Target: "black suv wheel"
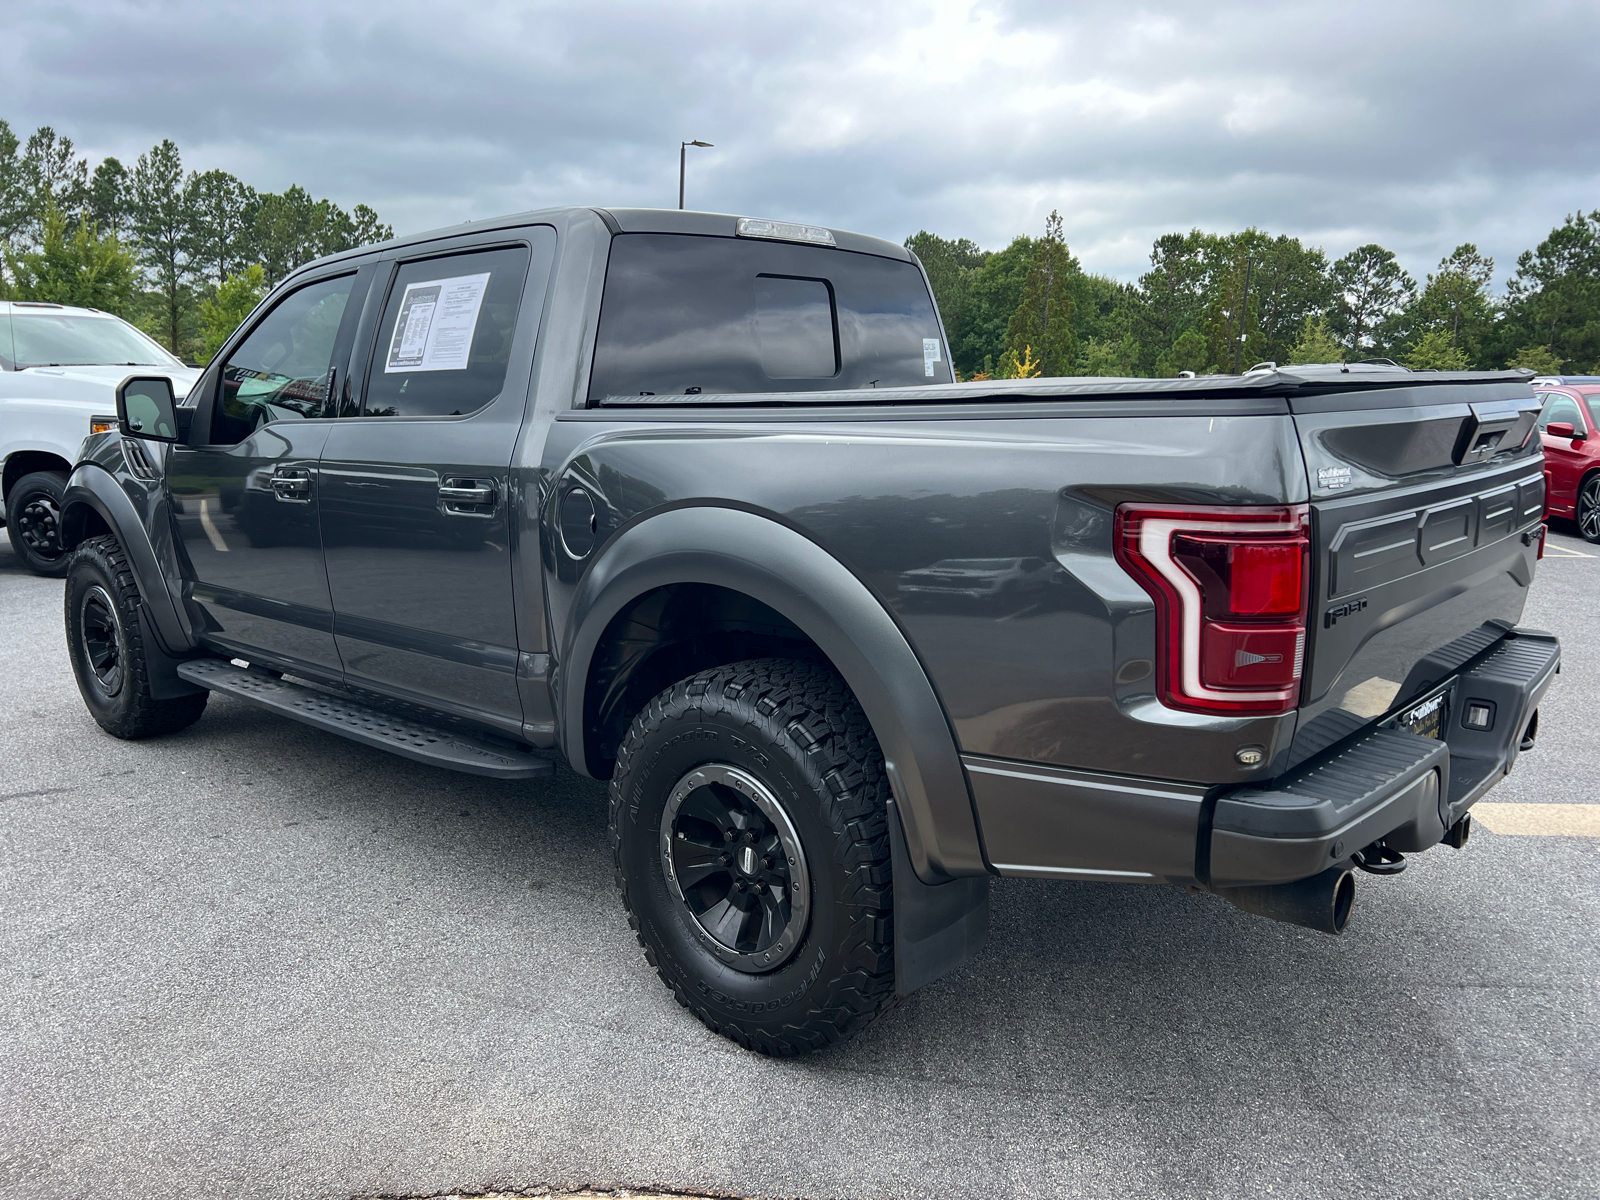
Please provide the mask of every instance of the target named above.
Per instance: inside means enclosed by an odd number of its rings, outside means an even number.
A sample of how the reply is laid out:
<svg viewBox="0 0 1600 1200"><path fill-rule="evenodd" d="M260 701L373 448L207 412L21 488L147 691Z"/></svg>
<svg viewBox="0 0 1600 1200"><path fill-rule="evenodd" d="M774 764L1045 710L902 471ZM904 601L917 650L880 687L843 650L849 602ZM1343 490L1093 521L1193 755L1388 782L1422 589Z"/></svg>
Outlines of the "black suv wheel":
<svg viewBox="0 0 1600 1200"><path fill-rule="evenodd" d="M9 539L14 550L30 570L42 576L60 578L66 574L68 567L68 553L62 549L60 538L61 506L68 478L57 472L36 472L22 477L13 484L6 496L6 523Z"/></svg>
<svg viewBox="0 0 1600 1200"><path fill-rule="evenodd" d="M620 748L610 791L610 828L618 882L630 920L649 961L678 999L709 1027L752 1050L781 1055L807 1052L849 1036L893 1004L892 893L886 811L888 792L881 750L860 708L840 677L824 666L766 658L704 671L660 693L635 719Z"/></svg>
<svg viewBox="0 0 1600 1200"><path fill-rule="evenodd" d="M210 692L159 701L150 694L138 617L140 596L125 556L115 537L105 535L87 540L71 553L65 590L65 619L69 655L82 697L92 716L103 729L119 738L136 739L170 733L193 724L202 715Z"/></svg>

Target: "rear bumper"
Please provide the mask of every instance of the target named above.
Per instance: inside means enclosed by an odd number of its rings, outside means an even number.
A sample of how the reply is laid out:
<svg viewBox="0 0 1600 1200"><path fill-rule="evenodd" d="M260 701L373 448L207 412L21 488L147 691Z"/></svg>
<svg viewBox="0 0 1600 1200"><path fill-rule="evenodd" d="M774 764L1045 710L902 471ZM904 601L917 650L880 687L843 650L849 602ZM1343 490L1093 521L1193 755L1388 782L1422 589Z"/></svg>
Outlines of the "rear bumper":
<svg viewBox="0 0 1600 1200"><path fill-rule="evenodd" d="M1197 875L1214 888L1287 882L1315 875L1379 838L1405 853L1435 845L1458 819L1511 768L1539 704L1560 666L1560 646L1555 636L1531 630L1515 630L1438 688L1450 690L1449 719L1441 739L1423 738L1397 728L1375 727L1353 737L1265 787L1236 788L1215 799L1207 832L1202 821ZM1465 723L1469 711L1489 709L1489 727L1475 730Z"/></svg>

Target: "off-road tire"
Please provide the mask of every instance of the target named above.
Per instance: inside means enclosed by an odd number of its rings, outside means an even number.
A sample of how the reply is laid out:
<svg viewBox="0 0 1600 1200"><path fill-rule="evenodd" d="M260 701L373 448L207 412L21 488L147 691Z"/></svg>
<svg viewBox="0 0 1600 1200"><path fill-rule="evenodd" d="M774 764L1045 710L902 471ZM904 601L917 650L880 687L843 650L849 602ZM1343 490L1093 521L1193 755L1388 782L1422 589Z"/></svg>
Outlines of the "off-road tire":
<svg viewBox="0 0 1600 1200"><path fill-rule="evenodd" d="M825 666L780 659L746 661L701 672L661 692L636 716L620 747L610 789L609 825L617 881L629 919L648 960L681 1003L713 1030L752 1050L771 1055L805 1054L853 1035L895 1003L890 847L886 807L889 794L882 753L864 714L842 679ZM780 801L802 846L810 883L809 920L798 946L775 970L748 974L719 961L696 934L693 915L668 885L661 852L662 819L671 789L698 765L727 764L754 777Z"/></svg>
<svg viewBox="0 0 1600 1200"><path fill-rule="evenodd" d="M139 618L140 594L124 552L114 536L104 535L85 540L70 555L64 603L69 656L85 706L98 724L111 735L125 739L142 739L168 734L192 725L202 716L210 692L158 700L151 695Z"/></svg>
<svg viewBox="0 0 1600 1200"><path fill-rule="evenodd" d="M60 548L60 514L68 477L60 472L35 472L18 478L6 495L6 528L12 548L29 570L38 575L51 578L63 578L68 570L70 554Z"/></svg>

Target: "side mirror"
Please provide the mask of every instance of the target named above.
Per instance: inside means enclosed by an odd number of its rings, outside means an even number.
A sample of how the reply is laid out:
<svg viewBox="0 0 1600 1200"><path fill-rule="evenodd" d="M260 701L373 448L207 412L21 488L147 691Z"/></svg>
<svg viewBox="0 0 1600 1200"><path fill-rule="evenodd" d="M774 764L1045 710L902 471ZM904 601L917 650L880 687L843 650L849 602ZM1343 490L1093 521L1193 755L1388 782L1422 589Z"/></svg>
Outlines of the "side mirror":
<svg viewBox="0 0 1600 1200"><path fill-rule="evenodd" d="M164 377L134 377L124 380L115 391L118 423L121 434L166 443L176 443L182 439L175 397L170 380Z"/></svg>

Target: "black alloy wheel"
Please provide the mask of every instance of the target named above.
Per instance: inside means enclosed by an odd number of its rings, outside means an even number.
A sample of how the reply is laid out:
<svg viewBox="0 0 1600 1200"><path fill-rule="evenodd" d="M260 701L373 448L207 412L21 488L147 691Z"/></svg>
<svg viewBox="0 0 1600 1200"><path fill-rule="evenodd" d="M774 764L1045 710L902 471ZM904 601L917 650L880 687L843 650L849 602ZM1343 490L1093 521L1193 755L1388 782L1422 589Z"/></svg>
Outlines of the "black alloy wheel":
<svg viewBox="0 0 1600 1200"><path fill-rule="evenodd" d="M1580 535L1586 540L1592 543L1600 543L1600 473L1590 475L1580 488L1575 510L1575 515Z"/></svg>
<svg viewBox="0 0 1600 1200"><path fill-rule="evenodd" d="M91 583L80 595L78 629L81 653L96 687L107 697L116 697L123 686L126 649L121 629L116 618L114 603L101 584Z"/></svg>
<svg viewBox="0 0 1600 1200"><path fill-rule="evenodd" d="M886 765L872 729L844 681L825 664L760 658L703 671L659 693L634 719L619 748L611 784L610 831L619 888L632 926L650 963L678 1000L710 1028L752 1050L781 1056L809 1052L852 1035L896 1003Z"/></svg>
<svg viewBox="0 0 1600 1200"><path fill-rule="evenodd" d="M6 498L6 516L7 532L14 550L32 572L48 577L63 577L67 572L68 554L61 544L62 502L66 486L66 476L56 472L36 472L19 478L11 487Z"/></svg>
<svg viewBox="0 0 1600 1200"><path fill-rule="evenodd" d="M664 872L673 895L686 909L712 953L737 970L754 973L778 967L797 950L806 930L809 905L809 880L804 852L794 826L775 795L755 777L730 764L714 763L694 767L674 787L663 810L660 832Z"/></svg>
<svg viewBox="0 0 1600 1200"><path fill-rule="evenodd" d="M87 540L70 552L64 599L67 650L81 696L91 716L108 734L127 739L146 738L174 732L192 724L201 717L210 693L182 683L172 676L155 686L151 677L151 655L147 654L140 615L141 597L126 555L114 536L102 535Z"/></svg>

